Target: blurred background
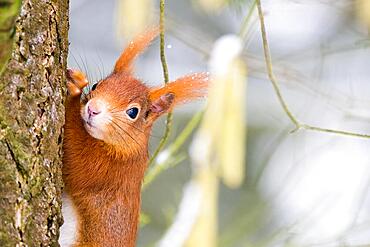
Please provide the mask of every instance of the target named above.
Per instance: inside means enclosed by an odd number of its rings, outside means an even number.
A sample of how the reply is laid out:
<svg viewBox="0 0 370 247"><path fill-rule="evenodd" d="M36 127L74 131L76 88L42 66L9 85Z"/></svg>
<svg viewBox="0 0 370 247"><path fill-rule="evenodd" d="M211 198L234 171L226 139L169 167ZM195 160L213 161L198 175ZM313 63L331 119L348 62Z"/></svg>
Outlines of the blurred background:
<svg viewBox="0 0 370 247"><path fill-rule="evenodd" d="M295 127L285 113L268 78L266 70L257 8L255 0L178 0L166 2L166 54L170 80L194 72L214 70L210 61L216 52L214 46L221 37L229 34L240 35L242 51L238 52L237 59L242 66L243 89L234 102L227 102L231 95L224 95L227 108L215 115L222 120L235 121L236 130L229 135L237 157L244 157L236 161L229 159L220 163L234 174L225 179L218 168L210 172L213 183L200 194L191 189L191 181L204 185L194 168L205 148L201 133L215 114L206 113L200 128L177 152L182 158L175 161L176 165L159 174L144 190L142 202L143 219L137 246L370 246L370 139L353 137L301 129L291 133ZM303 123L320 127L370 134L370 69L369 32L370 24L370 0L263 0L262 4L274 71L284 97L292 113ZM70 47L69 66L86 72L92 83L111 73L115 61L125 45L137 31L159 22L159 1L146 0L70 0ZM137 60L135 74L149 85L159 85L164 81L159 54L159 42L157 41ZM173 127L168 146L172 144L195 113L205 109L207 102L201 101L175 110ZM61 246L72 244L74 232L70 206L67 201L64 206L65 224L62 228ZM199 213L187 212L199 209L209 196L210 219L204 221L213 226L207 230L197 228ZM150 148L154 150L161 138L165 123L164 117L153 130ZM226 55L235 50L234 43L222 49ZM215 103L219 96L209 95ZM240 118L228 114L231 110ZM218 156L218 148L211 150Z"/></svg>

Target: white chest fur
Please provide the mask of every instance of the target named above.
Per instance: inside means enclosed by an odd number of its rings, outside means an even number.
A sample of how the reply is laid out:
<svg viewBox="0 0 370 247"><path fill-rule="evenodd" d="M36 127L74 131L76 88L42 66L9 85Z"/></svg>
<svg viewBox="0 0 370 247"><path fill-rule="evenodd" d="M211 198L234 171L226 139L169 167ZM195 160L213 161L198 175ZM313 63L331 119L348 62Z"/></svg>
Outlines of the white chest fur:
<svg viewBox="0 0 370 247"><path fill-rule="evenodd" d="M60 229L60 234L59 243L61 247L70 247L74 242L76 238L76 234L77 218L76 213L72 205L72 203L69 197L64 193L62 197L62 212L64 220L64 223Z"/></svg>

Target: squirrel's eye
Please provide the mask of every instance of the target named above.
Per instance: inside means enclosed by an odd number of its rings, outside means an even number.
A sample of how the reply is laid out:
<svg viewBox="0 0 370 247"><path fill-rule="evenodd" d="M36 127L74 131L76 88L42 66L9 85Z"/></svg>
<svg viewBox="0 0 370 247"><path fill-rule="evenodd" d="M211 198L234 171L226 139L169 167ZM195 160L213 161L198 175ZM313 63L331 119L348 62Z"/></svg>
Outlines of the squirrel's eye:
<svg viewBox="0 0 370 247"><path fill-rule="evenodd" d="M127 110L126 109L126 113L132 120L136 119L137 115L138 117L139 109L137 107L133 107L131 108Z"/></svg>
<svg viewBox="0 0 370 247"><path fill-rule="evenodd" d="M96 83L92 86L91 91L94 91L96 88L98 84L99 83Z"/></svg>

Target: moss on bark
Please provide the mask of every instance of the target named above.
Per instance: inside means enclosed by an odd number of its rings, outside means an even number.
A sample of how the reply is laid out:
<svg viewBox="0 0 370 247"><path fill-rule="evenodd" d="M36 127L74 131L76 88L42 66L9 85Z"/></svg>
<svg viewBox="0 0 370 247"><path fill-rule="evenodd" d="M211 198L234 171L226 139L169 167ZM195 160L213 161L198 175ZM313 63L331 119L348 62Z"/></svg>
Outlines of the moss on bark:
<svg viewBox="0 0 370 247"><path fill-rule="evenodd" d="M68 0L23 0L19 16L16 21L13 47L10 58L0 77L0 246L58 246L59 227L62 223L61 208L61 190L62 186L61 169L61 161L62 129L64 122L65 72L68 47ZM16 0L8 0L14 4ZM0 18L0 25L4 24Z"/></svg>
<svg viewBox="0 0 370 247"><path fill-rule="evenodd" d="M12 41L13 41L15 21L18 14L20 8L21 0L0 0L0 75L9 58L11 53Z"/></svg>

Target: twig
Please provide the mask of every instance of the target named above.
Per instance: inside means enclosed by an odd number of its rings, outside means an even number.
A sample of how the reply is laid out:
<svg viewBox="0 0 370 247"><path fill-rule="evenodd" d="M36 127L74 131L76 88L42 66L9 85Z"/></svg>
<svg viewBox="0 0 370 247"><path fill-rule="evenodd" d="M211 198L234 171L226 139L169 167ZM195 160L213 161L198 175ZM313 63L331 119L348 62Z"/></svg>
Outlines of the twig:
<svg viewBox="0 0 370 247"><path fill-rule="evenodd" d="M358 133L339 130L323 128L309 125L304 123L301 123L294 115L290 110L287 104L282 95L279 85L273 72L273 70L270 51L269 48L265 26L264 18L260 0L256 0L259 18L262 37L264 54L267 72L268 72L268 76L273 86L275 92L278 98L280 104L288 117L295 126L295 128L292 132L299 131L297 130L303 129L315 131L342 135L363 138L370 138L370 134L364 134Z"/></svg>
<svg viewBox="0 0 370 247"><path fill-rule="evenodd" d="M339 130L330 129L313 126L305 124L301 124L300 127L301 128L303 129L315 131L322 132L337 134L348 136L363 138L370 138L370 135L368 134L366 134L351 132Z"/></svg>
<svg viewBox="0 0 370 247"><path fill-rule="evenodd" d="M298 129L300 125L298 121L289 109L280 91L280 89L277 81L274 75L272 66L271 57L267 40L267 36L265 28L264 18L261 6L261 4L260 0L257 0L258 16L259 14L261 33L262 33L263 47L265 60L268 74L268 76L273 85L275 91L277 95L279 101L284 110L290 119L296 126Z"/></svg>
<svg viewBox="0 0 370 247"><path fill-rule="evenodd" d="M169 81L168 68L166 61L165 52L165 0L160 0L160 57L163 69L164 81L166 85Z"/></svg>
<svg viewBox="0 0 370 247"><path fill-rule="evenodd" d="M165 0L160 0L160 56L163 70L164 80L165 85L169 82L168 67L166 62L165 51ZM160 142L149 161L149 165L151 165L153 161L154 160L165 145L169 137L171 130L173 116L172 112L169 112L167 116L166 122L166 126L164 134L160 141Z"/></svg>
<svg viewBox="0 0 370 247"><path fill-rule="evenodd" d="M175 163L171 158L182 146L185 142L190 136L198 125L203 115L203 111L196 113L177 137L174 142L170 145L167 151L162 151L168 153L164 154L166 155L167 159L161 162L154 162L156 163L147 173L144 180L143 186L143 190L160 174L165 170L170 167L174 166L181 162L183 157L180 155L181 159L175 159Z"/></svg>
<svg viewBox="0 0 370 247"><path fill-rule="evenodd" d="M241 28L239 32L239 35L241 39L245 42L247 32L247 28L250 20L252 16L256 6L256 0L254 0L248 12L248 13L243 21Z"/></svg>
<svg viewBox="0 0 370 247"><path fill-rule="evenodd" d="M158 163L149 171L145 177L142 187L142 191L144 191L161 173L165 171L169 168L171 168L175 166L183 161L187 158L187 155L183 154L176 155L178 156L170 157L166 162L162 163Z"/></svg>

